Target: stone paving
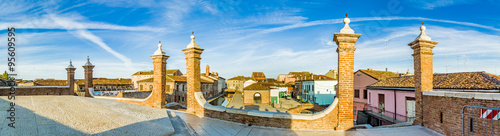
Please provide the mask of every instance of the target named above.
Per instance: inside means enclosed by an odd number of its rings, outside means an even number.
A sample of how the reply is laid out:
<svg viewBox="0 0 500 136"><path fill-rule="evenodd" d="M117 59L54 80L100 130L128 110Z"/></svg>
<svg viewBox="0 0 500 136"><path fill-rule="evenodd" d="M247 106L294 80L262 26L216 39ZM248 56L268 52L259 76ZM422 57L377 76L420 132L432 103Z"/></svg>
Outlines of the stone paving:
<svg viewBox="0 0 500 136"><path fill-rule="evenodd" d="M209 118L201 118L181 111L167 110L174 113L185 121L188 126L194 130L197 135L204 136L293 136L297 135L310 136L329 136L336 135L359 136L425 136L439 136L440 134L426 128L418 126L399 127L391 128L381 128L363 129L359 129L355 131L328 131L300 130L293 130L289 129L275 128L255 126L248 126L243 124L225 121L217 119Z"/></svg>
<svg viewBox="0 0 500 136"><path fill-rule="evenodd" d="M171 123L166 111L162 109L157 109L148 107L109 100L88 98L75 96L52 96L16 96L15 105L15 129L6 125L11 122L5 118L10 114L6 111L10 108L7 96L0 97L0 116L3 120L0 121L0 136L21 135L86 135L169 135L174 133L174 129Z"/></svg>
<svg viewBox="0 0 500 136"><path fill-rule="evenodd" d="M177 135L181 136L188 135L213 136L257 136L268 135L277 136L294 135L317 136L330 135L377 136L405 135L403 136L440 135L430 130L419 126L388 128L359 129L356 131L329 131L297 130L252 126L210 118L201 118L181 111L165 109L158 109L110 100L80 97L74 96L16 96L15 117L16 117L15 124L16 128L11 128L6 125L11 121L6 119L10 114L6 111L10 108L9 101L6 96L0 97L0 118L4 118L0 122L0 136L23 135L116 135Z"/></svg>

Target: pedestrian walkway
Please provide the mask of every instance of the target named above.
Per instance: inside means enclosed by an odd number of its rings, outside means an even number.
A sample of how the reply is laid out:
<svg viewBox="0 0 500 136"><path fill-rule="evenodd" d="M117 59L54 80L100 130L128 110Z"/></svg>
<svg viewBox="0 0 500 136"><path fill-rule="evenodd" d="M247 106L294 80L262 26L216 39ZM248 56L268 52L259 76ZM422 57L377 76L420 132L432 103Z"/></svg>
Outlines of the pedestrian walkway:
<svg viewBox="0 0 500 136"><path fill-rule="evenodd" d="M196 134L200 136L296 136L294 135L303 136L329 136L336 135L359 136L427 136L439 136L440 134L426 128L419 126L398 127L394 128L381 128L363 129L359 129L355 131L347 131L343 132L339 131L308 130L293 130L289 129L277 128L254 126L248 126L243 124L237 123L211 118L206 117L202 118L180 111L171 110L167 110L167 112L172 112L184 120L188 127L191 127Z"/></svg>
<svg viewBox="0 0 500 136"><path fill-rule="evenodd" d="M174 128L165 110L110 100L90 98L74 96L16 96L15 105L15 128L11 128L7 124L12 122L6 118L11 115L7 110L11 109L10 102L5 95L0 97L0 122L0 136L37 136L60 135L73 135L77 136L86 135L129 135L133 136L154 135L167 135L174 134Z"/></svg>

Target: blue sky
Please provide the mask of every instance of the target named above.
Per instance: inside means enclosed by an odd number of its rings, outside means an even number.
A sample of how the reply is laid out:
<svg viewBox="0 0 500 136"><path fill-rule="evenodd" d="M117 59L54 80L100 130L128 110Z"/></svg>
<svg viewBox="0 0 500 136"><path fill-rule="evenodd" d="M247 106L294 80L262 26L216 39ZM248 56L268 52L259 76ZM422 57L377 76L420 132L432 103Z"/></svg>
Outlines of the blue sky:
<svg viewBox="0 0 500 136"><path fill-rule="evenodd" d="M66 79L66 69L71 58L76 68L76 78L83 78L83 66L88 55L95 66L93 77L128 78L138 70L152 70L152 60L149 56L157 49L158 41L162 41L163 49L170 57L167 61L167 68L172 69L180 69L185 74L185 56L182 51L190 41L190 35L193 30L196 36L196 42L205 50L202 55L202 72L208 63L212 70L227 78L239 75L250 76L252 71L263 71L269 78L292 71L308 71L318 74L324 74L331 69L337 69L337 61L336 44L332 41L333 34L339 32L343 25L344 14L348 13L351 20L351 28L357 33L362 34L356 45L355 60L355 69L363 69L370 68L384 70L387 66L390 71L405 72L409 69L413 74L413 53L408 44L418 36L421 22L425 22L427 36L440 43L434 48L434 73L473 71L485 71L490 73L499 74L500 54L500 0L433 0L419 1L415 0L355 1L287 1L283 0L273 1L264 0L248 1L242 0L228 1L180 0L161 1L149 0L116 0L105 2L100 0L80 1L14 1L0 0L0 29L3 39L7 39L7 27L17 27L17 64L18 78L28 79L43 78ZM0 70L7 70L7 60L3 59L0 64ZM0 50L7 52L7 46L0 46ZM0 58L7 58L7 53L2 53Z"/></svg>

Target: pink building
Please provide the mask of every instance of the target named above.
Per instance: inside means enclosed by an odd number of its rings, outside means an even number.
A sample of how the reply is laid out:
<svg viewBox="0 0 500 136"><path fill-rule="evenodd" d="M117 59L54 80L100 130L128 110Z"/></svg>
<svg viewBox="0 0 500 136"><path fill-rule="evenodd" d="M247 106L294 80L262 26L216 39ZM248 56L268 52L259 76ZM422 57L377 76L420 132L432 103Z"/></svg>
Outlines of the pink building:
<svg viewBox="0 0 500 136"><path fill-rule="evenodd" d="M284 83L291 83L295 82L296 79L294 75L282 74L280 74L279 76L278 74L277 81L280 81Z"/></svg>
<svg viewBox="0 0 500 136"><path fill-rule="evenodd" d="M368 86L368 102L366 110L361 113L365 116L358 116L357 124L370 124L373 126L377 126L405 122L412 122L415 116L415 99L414 76L401 76L397 77L390 77ZM498 86L500 83L500 76L484 72L459 72L461 73L456 73L434 74L433 85L434 91L463 91L468 92L472 91L477 92L497 92L500 88L492 89L490 88ZM364 117L362 119L358 117Z"/></svg>
<svg viewBox="0 0 500 136"><path fill-rule="evenodd" d="M354 75L354 101L353 105L354 115L354 120L357 120L357 115L358 111L362 111L367 107L369 95L368 95L366 87L377 82L382 79L389 77L395 77L400 75L398 74L393 72L387 71L383 71L373 70L370 68L366 70L361 69L355 72Z"/></svg>
<svg viewBox="0 0 500 136"><path fill-rule="evenodd" d="M415 115L414 110L415 112L415 94L414 89L397 88L391 89L372 89L368 88L368 96L369 94L368 101L367 110L373 110L384 115L389 117L390 121L385 121L382 118L379 124L389 124L409 121L413 121Z"/></svg>

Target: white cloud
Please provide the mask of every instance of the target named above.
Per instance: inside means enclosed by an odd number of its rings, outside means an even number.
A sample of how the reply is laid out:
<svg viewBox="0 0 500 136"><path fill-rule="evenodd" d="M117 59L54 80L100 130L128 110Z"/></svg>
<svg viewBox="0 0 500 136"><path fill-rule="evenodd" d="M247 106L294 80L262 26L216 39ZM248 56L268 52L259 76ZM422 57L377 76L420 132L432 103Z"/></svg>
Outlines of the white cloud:
<svg viewBox="0 0 500 136"><path fill-rule="evenodd" d="M76 33L77 35L94 43L98 45L105 50L110 53L124 62L126 66L130 67L132 62L131 61L130 59L123 55L110 48L106 43L104 43L102 39L96 36L90 32L86 30L77 30Z"/></svg>
<svg viewBox="0 0 500 136"><path fill-rule="evenodd" d="M409 0L412 4L413 5L418 8L426 9L427 10L431 10L439 7L443 7L460 4L470 3L476 1L474 0Z"/></svg>
<svg viewBox="0 0 500 136"><path fill-rule="evenodd" d="M47 14L40 17L32 17L18 18L23 21L13 22L4 22L0 23L0 30L4 30L8 27L12 27L13 26L20 29L26 28L39 29L63 29L67 30L90 29L98 29L115 30L138 31L154 31L158 32L167 30L164 28L159 28L147 26L124 26L105 23L101 22L97 22L85 21L84 17L75 14L62 16L53 14Z"/></svg>

